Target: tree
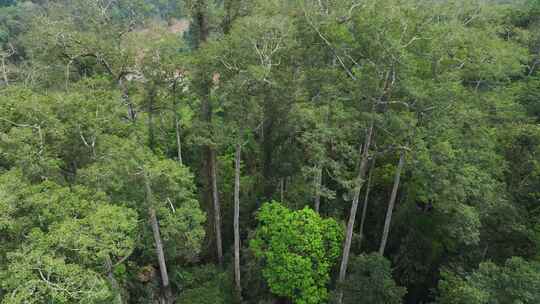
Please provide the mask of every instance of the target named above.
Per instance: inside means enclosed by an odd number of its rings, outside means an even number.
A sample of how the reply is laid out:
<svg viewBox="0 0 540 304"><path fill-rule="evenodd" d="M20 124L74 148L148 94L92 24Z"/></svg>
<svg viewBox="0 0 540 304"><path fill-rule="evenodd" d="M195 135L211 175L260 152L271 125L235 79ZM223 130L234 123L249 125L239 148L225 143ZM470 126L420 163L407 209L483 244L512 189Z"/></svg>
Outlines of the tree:
<svg viewBox="0 0 540 304"><path fill-rule="evenodd" d="M239 302L328 303L332 293L338 302L429 303L439 301L467 303L536 302L536 263L540 246L540 147L539 116L540 1L494 0L432 1L400 0L360 1L324 0L185 0L33 0L0 2L0 298L0 302L75 303L220 303ZM337 223L347 222L344 236ZM261 203L278 199L281 203Z"/></svg>
<svg viewBox="0 0 540 304"><path fill-rule="evenodd" d="M379 254L384 256L384 253L387 241L390 228L391 221L393 209L395 205L398 190L400 181L401 173L402 172L405 160L405 153L406 152L402 151L399 158L399 162L396 169L393 186L389 202L386 216L384 226L381 242L379 249Z"/></svg>
<svg viewBox="0 0 540 304"><path fill-rule="evenodd" d="M262 272L272 292L280 296L285 296L300 304L323 303L328 299L327 285L330 279L330 271L339 256L339 249L342 239L342 232L337 222L332 219L323 219L312 210L308 208L297 211L291 211L276 202L263 204L257 216L260 224L250 244L251 249L264 266Z"/></svg>
<svg viewBox="0 0 540 304"><path fill-rule="evenodd" d="M344 294L342 302L346 304L351 303L396 304L402 303L402 297L406 294L406 289L398 286L392 278L390 262L379 254L372 254L368 255L361 255L357 257L352 257L350 271L343 287Z"/></svg>
<svg viewBox="0 0 540 304"><path fill-rule="evenodd" d="M486 303L537 303L540 298L540 265L535 262L528 262L520 258L515 257L506 261L504 265L500 266L490 262L481 263L478 269L469 275L463 276L457 273L447 271L443 273L443 277L439 284L439 296L438 303L445 304L476 303L481 304Z"/></svg>
<svg viewBox="0 0 540 304"><path fill-rule="evenodd" d="M1 260L7 258L7 262L1 273L3 289L10 293L2 299L2 303L29 303L52 302L64 303L77 302L88 302L95 303L111 301L116 297L116 303L121 303L120 296L122 292L113 275L106 270L111 262L115 268L133 253L135 243L136 213L131 209L111 204L103 193L95 193L88 189L80 186L69 189L50 182L32 185L17 171L11 171L0 176L2 181L0 189L0 209L3 215L0 221L0 229L3 235L4 249L0 252Z"/></svg>
<svg viewBox="0 0 540 304"><path fill-rule="evenodd" d="M166 301L172 301L166 262L166 257L173 259L180 258L189 261L195 260L201 249L201 243L204 237L204 231L202 227L205 220L205 216L194 197L194 187L189 170L176 162L171 160L157 158L148 150L140 147L129 140L124 140L114 137L104 138L97 155L102 155L102 161L98 162L81 172L81 178L87 184L102 190L115 199L136 208L140 214L148 214L148 224L151 228L154 247L147 243L139 244L143 249L147 250L153 247L160 267L164 297ZM145 227L140 227L141 231L146 231Z"/></svg>

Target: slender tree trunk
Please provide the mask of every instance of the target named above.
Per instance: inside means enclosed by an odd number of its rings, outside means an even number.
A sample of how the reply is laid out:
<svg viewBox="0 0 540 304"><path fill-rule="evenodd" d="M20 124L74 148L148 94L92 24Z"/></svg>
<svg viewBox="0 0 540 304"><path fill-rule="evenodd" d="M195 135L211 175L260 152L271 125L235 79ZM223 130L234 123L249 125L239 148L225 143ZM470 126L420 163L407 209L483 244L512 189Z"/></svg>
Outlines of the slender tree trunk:
<svg viewBox="0 0 540 304"><path fill-rule="evenodd" d="M219 196L217 184L217 180L216 165L217 167L216 158L216 154L214 149L211 149L210 153L211 157L210 156L211 176L212 190L214 213L214 221L216 237L216 242L217 256L219 265L223 265L222 237L221 230L221 216Z"/></svg>
<svg viewBox="0 0 540 304"><path fill-rule="evenodd" d="M70 71L71 65L73 62L73 60L71 60L67 63L65 73L65 90L67 90L69 89Z"/></svg>
<svg viewBox="0 0 540 304"><path fill-rule="evenodd" d="M132 102L130 100L128 87L126 83L128 79L122 78L118 80L118 86L120 87L122 94L122 101L128 108L128 118L133 122L135 122L136 118L136 112Z"/></svg>
<svg viewBox="0 0 540 304"><path fill-rule="evenodd" d="M182 157L181 138L180 123L177 115L175 112L175 127L177 146L177 153L178 161L182 166L183 162Z"/></svg>
<svg viewBox="0 0 540 304"><path fill-rule="evenodd" d="M280 178L280 184L279 182L280 190L280 202L284 202L284 193L285 183L284 178Z"/></svg>
<svg viewBox="0 0 540 304"><path fill-rule="evenodd" d="M352 241L354 225L359 202L360 193L366 174L369 157L369 151L373 134L374 126L374 121L372 120L368 129L362 151L357 182L355 189L354 196L350 212L346 233L346 238L344 244L342 255L342 258L338 280L338 284L341 285L345 280ZM343 294L340 287L340 291L338 297L338 302L341 303L342 301Z"/></svg>
<svg viewBox="0 0 540 304"><path fill-rule="evenodd" d="M5 61L5 56L1 56L2 69L4 82L6 86L9 86L9 80L7 75L7 71Z"/></svg>
<svg viewBox="0 0 540 304"><path fill-rule="evenodd" d="M236 147L235 160L235 174L234 197L234 263L235 285L239 300L241 298L242 291L241 288L240 258L240 235L239 230L240 196L240 181L241 149L241 145L237 143Z"/></svg>
<svg viewBox="0 0 540 304"><path fill-rule="evenodd" d="M384 226L382 237L379 250L379 255L384 255L384 253L388 237L393 211L395 204L396 199L400 181L401 173L404 165L405 159L405 151L402 151L400 155L399 162L395 174L393 187L387 210Z"/></svg>
<svg viewBox="0 0 540 304"><path fill-rule="evenodd" d="M152 192L149 179L145 172L145 181L146 199L148 207L148 211L149 219L151 226L155 243L156 253L160 270L161 277L164 302L168 304L172 304L173 302L172 295L167 269L163 245L162 240L160 235L159 224L157 219L156 212L153 206L153 201Z"/></svg>
<svg viewBox="0 0 540 304"><path fill-rule="evenodd" d="M321 212L320 211L320 204L322 183L322 167L318 167L320 168L317 168L315 184L315 189L314 208L317 213Z"/></svg>
<svg viewBox="0 0 540 304"><path fill-rule="evenodd" d="M173 85L173 111L174 115L175 131L176 135L177 153L178 162L183 165L182 156L182 148L181 141L180 126L180 122L179 115L177 111L178 103L176 97L176 88L177 84L176 79Z"/></svg>
<svg viewBox="0 0 540 304"><path fill-rule="evenodd" d="M361 244L364 238L364 228L366 217L368 204L369 200L369 196L371 188L372 182L372 178L375 167L375 158L373 158L372 161L371 168L370 170L367 184L362 211L361 219L360 224L360 229L359 233L360 233L359 247L361 247Z"/></svg>

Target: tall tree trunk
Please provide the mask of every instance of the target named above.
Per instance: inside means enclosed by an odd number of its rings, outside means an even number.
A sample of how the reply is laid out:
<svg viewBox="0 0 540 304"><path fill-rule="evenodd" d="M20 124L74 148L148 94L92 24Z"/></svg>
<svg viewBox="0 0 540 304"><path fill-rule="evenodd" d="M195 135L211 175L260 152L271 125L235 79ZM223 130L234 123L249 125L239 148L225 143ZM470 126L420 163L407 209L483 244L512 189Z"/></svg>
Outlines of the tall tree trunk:
<svg viewBox="0 0 540 304"><path fill-rule="evenodd" d="M372 178L375 167L375 156L372 160L372 162L368 178L368 180L365 194L361 217L360 225L360 229L359 234L360 232L359 248L361 248L361 245L364 238L364 228L366 217L368 204L369 200L369 196L371 188L372 182Z"/></svg>
<svg viewBox="0 0 540 304"><path fill-rule="evenodd" d="M280 192L280 202L284 202L285 180L284 178L280 178L280 184L279 182Z"/></svg>
<svg viewBox="0 0 540 304"><path fill-rule="evenodd" d="M164 303L171 304L173 303L172 295L167 269L163 245L162 240L160 235L159 224L157 219L156 212L153 206L153 200L152 191L149 178L144 172L146 197L146 201L148 208L148 213L154 239L156 252L157 257L160 270Z"/></svg>
<svg viewBox="0 0 540 304"><path fill-rule="evenodd" d="M369 151L373 134L374 126L374 121L371 120L366 136L361 157L358 176L351 208L346 233L346 237L343 248L342 257L338 279L338 284L341 285L345 280L353 234L353 230L354 228L356 215L358 207L360 193L366 174L369 157ZM338 302L341 303L343 294L340 287L340 292L338 296Z"/></svg>
<svg viewBox="0 0 540 304"><path fill-rule="evenodd" d="M317 213L321 212L320 211L320 204L322 183L322 167L318 167L317 169L315 183L315 189L314 208Z"/></svg>
<svg viewBox="0 0 540 304"><path fill-rule="evenodd" d="M128 111L127 116L130 121L135 122L137 114L132 102L131 101L129 95L129 91L128 87L126 83L128 80L123 77L119 79L118 80L117 84L120 89L122 94L121 99L122 97L122 102L128 107Z"/></svg>
<svg viewBox="0 0 540 304"><path fill-rule="evenodd" d="M400 182L401 173L404 165L405 159L405 151L402 151L400 155L399 162L395 174L393 187L387 210L384 226L382 237L379 250L379 255L384 255L384 253L388 237L394 207Z"/></svg>
<svg viewBox="0 0 540 304"><path fill-rule="evenodd" d="M207 171L207 186L211 187L212 195L214 218L214 226L217 256L219 265L222 265L223 261L221 226L221 221L219 195L217 186L216 159L216 152L214 148L210 146L206 146L205 149L206 158L205 163ZM208 9L207 0L197 0L195 6L194 21L197 23L199 31L197 48L207 41L209 36L208 13ZM207 122L209 127L211 127L212 117L212 106L210 100L210 82L205 89L202 98L202 109L203 119Z"/></svg>
<svg viewBox="0 0 540 304"><path fill-rule="evenodd" d="M180 123L178 117L178 116L175 112L175 127L177 146L177 155L178 161L182 166L183 162L182 157L181 136Z"/></svg>
<svg viewBox="0 0 540 304"><path fill-rule="evenodd" d="M177 150L177 154L178 162L183 165L182 154L182 150L180 128L180 121L177 106L178 108L178 104L176 94L177 81L175 79L173 86L173 108L174 118L175 130L176 138Z"/></svg>
<svg viewBox="0 0 540 304"><path fill-rule="evenodd" d="M242 290L241 289L240 257L240 235L239 230L240 196L240 179L241 151L241 145L237 143L236 147L235 160L235 173L234 196L234 263L235 285L237 294L239 299L241 299Z"/></svg>
<svg viewBox="0 0 540 304"><path fill-rule="evenodd" d="M214 149L211 149L210 153L211 157L210 158L211 174L212 192L214 212L214 221L216 238L216 242L217 256L219 265L223 265L222 237L221 230L221 214L220 207L219 194L217 184L217 180L216 165L217 167L216 158L216 154Z"/></svg>
<svg viewBox="0 0 540 304"><path fill-rule="evenodd" d="M7 71L5 61L5 56L1 55L0 54L2 66L2 71L4 82L6 86L9 86L9 80L7 75Z"/></svg>

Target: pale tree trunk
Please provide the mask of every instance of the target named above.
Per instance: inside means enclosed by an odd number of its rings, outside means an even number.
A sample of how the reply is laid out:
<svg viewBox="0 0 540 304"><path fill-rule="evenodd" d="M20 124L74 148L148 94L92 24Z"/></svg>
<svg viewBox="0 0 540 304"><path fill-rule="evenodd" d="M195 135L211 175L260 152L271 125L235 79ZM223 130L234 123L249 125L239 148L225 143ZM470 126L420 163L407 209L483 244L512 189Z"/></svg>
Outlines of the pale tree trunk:
<svg viewBox="0 0 540 304"><path fill-rule="evenodd" d="M71 60L67 63L65 73L65 90L67 90L69 89L70 71L71 65L73 62L73 60Z"/></svg>
<svg viewBox="0 0 540 304"><path fill-rule="evenodd" d="M5 85L8 86L9 84L9 80L7 75L7 71L5 61L6 57L2 55L1 57L2 69L3 77Z"/></svg>
<svg viewBox="0 0 540 304"><path fill-rule="evenodd" d="M366 174L369 157L369 151L373 134L374 126L374 122L372 119L363 146L363 151L362 151L357 182L355 186L354 196L347 225L346 236L343 249L339 275L338 278L338 284L341 285L345 280L353 234L354 225L359 202L360 193ZM340 287L340 291L338 297L338 303L342 302L343 293Z"/></svg>
<svg viewBox="0 0 540 304"><path fill-rule="evenodd" d="M280 202L284 203L284 191L285 191L284 189L285 185L284 178L280 178L280 184L279 182L280 190Z"/></svg>
<svg viewBox="0 0 540 304"><path fill-rule="evenodd" d="M217 167L216 154L215 149L211 149L210 154L211 177L212 189L213 204L214 210L214 221L216 237L216 245L218 262L220 266L223 264L222 237L221 230L221 214L220 207L219 194L217 184L217 180L216 165Z"/></svg>
<svg viewBox="0 0 540 304"><path fill-rule="evenodd" d="M384 226L382 237L379 250L379 255L384 255L384 253L387 241L390 228L393 211L394 207L400 182L401 173L404 165L405 159L405 151L402 151L400 155L399 162L395 174L393 187L387 210Z"/></svg>
<svg viewBox="0 0 540 304"><path fill-rule="evenodd" d="M316 172L315 189L314 208L317 213L321 212L320 211L320 201L321 197L322 179L322 167L318 167Z"/></svg>
<svg viewBox="0 0 540 304"><path fill-rule="evenodd" d="M183 164L182 155L181 140L180 127L180 123L178 117L178 116L175 112L175 127L177 146L177 153L178 161L181 165Z"/></svg>
<svg viewBox="0 0 540 304"><path fill-rule="evenodd" d="M6 59L10 58L12 56L16 53L15 49L9 42L9 48L10 50L6 52L4 52L0 54L2 67L3 81L4 79L5 86L9 86L9 82L8 71L6 65Z"/></svg>
<svg viewBox="0 0 540 304"><path fill-rule="evenodd" d="M182 150L180 128L180 121L179 116L177 110L178 104L176 98L176 90L177 84L176 79L173 85L173 106L174 120L176 137L177 151L177 155L178 161L181 165L183 164L182 157Z"/></svg>
<svg viewBox="0 0 540 304"><path fill-rule="evenodd" d="M125 78L118 80L118 84L121 90L122 94L122 101L128 108L128 112L127 114L129 119L133 122L135 122L137 114L137 113L133 104L130 99L128 85L125 83L129 81Z"/></svg>
<svg viewBox="0 0 540 304"><path fill-rule="evenodd" d="M162 240L160 235L159 224L157 219L156 212L153 206L153 202L152 191L149 179L145 172L145 181L146 199L148 207L148 211L149 219L151 226L155 243L156 253L160 270L161 279L162 283L163 297L164 303L169 304L173 303L172 295L167 269L163 245Z"/></svg>
<svg viewBox="0 0 540 304"><path fill-rule="evenodd" d="M237 294L239 299L241 299L242 290L241 289L240 257L240 235L239 230L240 196L240 185L241 145L237 143L236 147L235 160L235 173L234 196L234 265L235 285Z"/></svg>
<svg viewBox="0 0 540 304"><path fill-rule="evenodd" d="M369 196L371 188L372 183L372 179L375 167L375 158L373 158L372 161L371 167L368 178L366 190L364 198L364 202L362 210L360 225L360 229L359 233L360 233L359 247L361 247L362 242L364 238L364 228L366 217L368 204L369 200Z"/></svg>

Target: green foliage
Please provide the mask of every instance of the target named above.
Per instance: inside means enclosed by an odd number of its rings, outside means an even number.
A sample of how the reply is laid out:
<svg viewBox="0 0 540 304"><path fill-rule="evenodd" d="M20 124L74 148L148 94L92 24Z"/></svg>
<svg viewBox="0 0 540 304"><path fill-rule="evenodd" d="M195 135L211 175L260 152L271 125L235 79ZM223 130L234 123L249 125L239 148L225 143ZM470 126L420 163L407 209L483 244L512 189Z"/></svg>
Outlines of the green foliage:
<svg viewBox="0 0 540 304"><path fill-rule="evenodd" d="M260 225L250 243L250 247L263 264L263 274L272 292L278 295L290 297L296 303L304 304L325 302L328 298L327 285L330 279L330 272L340 253L340 246L343 236L341 227L332 219L323 219L313 211L307 208L297 211L291 211L276 202L263 204L257 215Z"/></svg>
<svg viewBox="0 0 540 304"><path fill-rule="evenodd" d="M83 268L76 264L68 263L62 258L52 256L45 251L29 250L23 249L9 256L11 263L3 278L2 287L10 293L2 300L2 304L35 303L110 303L112 296L108 283L98 272Z"/></svg>
<svg viewBox="0 0 540 304"><path fill-rule="evenodd" d="M94 188L100 189L109 195L113 201L120 202L138 210L141 218L146 218L147 210L149 206L146 200L145 175L149 178L153 196L153 205L160 220L160 227L163 239L168 248L167 253L172 258L180 257L189 260L195 260L200 252L205 233L203 227L206 218L195 198L195 192L192 175L189 169L172 160L159 158L152 154L149 149L142 148L132 141L113 136L102 138L102 142L98 143L97 154L100 160L80 172L81 182ZM146 235L146 243L141 244L149 253L153 252L151 235ZM146 233L152 233L145 229Z"/></svg>
<svg viewBox="0 0 540 304"><path fill-rule="evenodd" d="M183 304L197 303L206 304L223 304L232 303L232 294L230 291L232 287L231 274L227 272L224 272L211 265L202 265L204 266L194 267L187 270L180 270L176 273L177 281L182 287L182 291L179 295L177 302Z"/></svg>
<svg viewBox="0 0 540 304"><path fill-rule="evenodd" d="M1 268L2 287L9 295L4 298L2 303L42 303L46 302L65 303L106 303L112 298L112 292L103 273L107 261L114 261L130 255L134 248L135 241L136 215L134 211L124 207L114 206L105 201L99 201L106 198L100 193L94 193L80 186L71 189L62 187L50 182L34 185L30 185L16 170L0 176L0 209L3 214L0 226L3 236L3 248L0 260L6 258L7 264Z"/></svg>
<svg viewBox="0 0 540 304"><path fill-rule="evenodd" d="M510 258L503 266L499 266L490 262L481 263L479 268L470 275L462 277L457 274L449 272L444 272L443 277L439 285L440 296L438 303L442 304L491 303L495 304L510 303L521 303L528 304L537 303L540 299L540 265L535 262L528 262L520 258Z"/></svg>
<svg viewBox="0 0 540 304"><path fill-rule="evenodd" d="M343 303L352 303L395 304L402 303L402 298L406 293L406 289L402 287L397 286L392 277L390 261L377 254L370 254L351 258L348 276L344 285L344 290Z"/></svg>
<svg viewBox="0 0 540 304"><path fill-rule="evenodd" d="M374 163L362 236L354 229L344 301L350 303L431 303L438 285L440 303L537 303L540 236L540 127L540 1L492 0L420 1L412 0L349 1L335 0L185 0L43 0L21 1L0 0L0 303L163 303L163 287L149 211L155 211L174 298L180 303L231 303L234 293L232 269L233 244L234 150L242 145L240 179L240 267L243 302L264 303L279 300L300 303L327 303L335 290L336 265L341 254L342 229L337 223L347 220L354 189L367 194L366 184L357 190L359 153L371 122L375 126L368 159ZM399 152L406 155L384 257L361 254L378 249ZM209 266L215 255L216 231L214 213L212 161L215 155L217 196L220 202L224 268ZM200 41L201 25L209 27L207 41ZM320 201L320 215L304 208ZM288 203L263 203L277 198Z"/></svg>

